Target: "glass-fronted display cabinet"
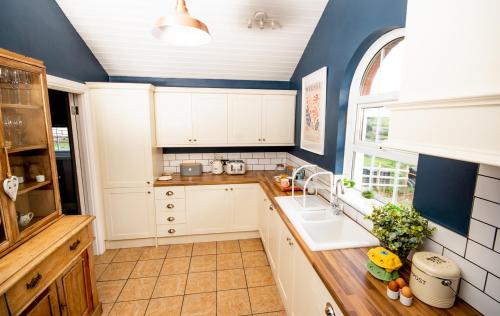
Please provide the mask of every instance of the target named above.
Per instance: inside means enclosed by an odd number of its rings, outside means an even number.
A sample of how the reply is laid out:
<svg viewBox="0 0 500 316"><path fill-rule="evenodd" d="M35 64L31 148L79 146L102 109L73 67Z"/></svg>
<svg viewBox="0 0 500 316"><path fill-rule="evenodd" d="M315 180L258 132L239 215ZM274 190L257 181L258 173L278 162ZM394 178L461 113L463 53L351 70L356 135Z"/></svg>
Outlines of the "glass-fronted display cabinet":
<svg viewBox="0 0 500 316"><path fill-rule="evenodd" d="M1 205L0 246L0 256L9 248L38 232L61 215L55 160L55 156L52 143L51 128L45 70L42 62L0 49L0 116L2 124L0 124L0 141L2 148L0 155L0 178L2 182Z"/></svg>

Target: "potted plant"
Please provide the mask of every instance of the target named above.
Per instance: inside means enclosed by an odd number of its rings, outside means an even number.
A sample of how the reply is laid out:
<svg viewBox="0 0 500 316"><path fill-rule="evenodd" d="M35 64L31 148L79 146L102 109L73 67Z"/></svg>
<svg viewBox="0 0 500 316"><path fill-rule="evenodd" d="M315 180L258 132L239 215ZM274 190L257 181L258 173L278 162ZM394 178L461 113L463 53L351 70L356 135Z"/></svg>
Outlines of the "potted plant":
<svg viewBox="0 0 500 316"><path fill-rule="evenodd" d="M379 240L382 246L395 253L402 259L406 258L410 252L420 246L423 242L425 238L431 236L435 228L428 228L428 220L420 216L419 212L412 207L399 206L389 203L380 207L374 207L372 214L364 217L373 222L373 233Z"/></svg>
<svg viewBox="0 0 500 316"><path fill-rule="evenodd" d="M367 191L363 191L361 194L364 198L368 199L372 199L376 196L375 195L372 190L365 190Z"/></svg>

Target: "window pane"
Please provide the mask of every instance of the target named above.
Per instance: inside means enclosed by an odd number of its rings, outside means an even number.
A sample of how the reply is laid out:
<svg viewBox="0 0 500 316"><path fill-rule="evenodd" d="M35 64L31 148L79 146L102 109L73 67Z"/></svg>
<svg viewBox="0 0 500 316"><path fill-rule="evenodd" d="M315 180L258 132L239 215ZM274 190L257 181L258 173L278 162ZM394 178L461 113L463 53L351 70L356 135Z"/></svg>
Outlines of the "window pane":
<svg viewBox="0 0 500 316"><path fill-rule="evenodd" d="M367 108L363 109L363 122L361 138L362 141L372 142L377 143L386 141L388 137L389 126L390 120L390 112L383 107L378 107L374 108Z"/></svg>
<svg viewBox="0 0 500 316"><path fill-rule="evenodd" d="M370 63L364 75L361 86L360 93L362 95L370 95L396 91L400 90L404 45L404 38L399 38L389 43L377 53Z"/></svg>
<svg viewBox="0 0 500 316"><path fill-rule="evenodd" d="M356 152L353 173L353 179L356 183L356 187L362 191L371 191L375 194L375 198L385 203L389 202L411 206L412 204L416 178L417 166L397 161Z"/></svg>
<svg viewBox="0 0 500 316"><path fill-rule="evenodd" d="M70 145L68 132L68 128L64 127L53 127L52 130L54 143L55 151L70 151Z"/></svg>

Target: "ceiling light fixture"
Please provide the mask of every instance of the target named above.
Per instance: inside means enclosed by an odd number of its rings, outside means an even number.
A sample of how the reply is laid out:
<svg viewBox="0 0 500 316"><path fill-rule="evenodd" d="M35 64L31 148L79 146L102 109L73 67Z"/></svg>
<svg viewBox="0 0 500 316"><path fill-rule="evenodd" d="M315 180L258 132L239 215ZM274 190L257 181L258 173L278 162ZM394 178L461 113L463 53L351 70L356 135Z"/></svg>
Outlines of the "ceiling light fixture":
<svg viewBox="0 0 500 316"><path fill-rule="evenodd" d="M260 11L258 11L254 13L254 14L248 21L248 25L247 23L248 28L253 28L253 26L256 26L261 29L264 29L266 25L269 25L273 30L281 27L280 23L277 20L269 18L266 12Z"/></svg>
<svg viewBox="0 0 500 316"><path fill-rule="evenodd" d="M184 0L176 0L176 5L173 13L159 18L156 22L152 31L153 36L158 39L166 42L172 45L179 46L198 46L206 44L211 41L211 36L206 25L201 21L190 16Z"/></svg>

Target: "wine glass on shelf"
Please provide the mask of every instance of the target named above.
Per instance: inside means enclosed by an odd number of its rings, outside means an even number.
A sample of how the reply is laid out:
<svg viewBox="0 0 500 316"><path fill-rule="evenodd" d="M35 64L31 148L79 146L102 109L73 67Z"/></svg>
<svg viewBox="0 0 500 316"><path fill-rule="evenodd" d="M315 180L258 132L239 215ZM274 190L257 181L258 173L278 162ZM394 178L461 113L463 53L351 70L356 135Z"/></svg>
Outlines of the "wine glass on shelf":
<svg viewBox="0 0 500 316"><path fill-rule="evenodd" d="M11 113L10 111L5 111L3 114L4 134L4 146L8 148L12 146L13 140L12 135L13 123Z"/></svg>
<svg viewBox="0 0 500 316"><path fill-rule="evenodd" d="M22 104L26 104L26 105L30 104L30 93L31 77L31 73L26 71L21 71L20 74L20 103Z"/></svg>
<svg viewBox="0 0 500 316"><path fill-rule="evenodd" d="M8 74L10 90L10 103L15 104L19 103L19 70L13 69L8 69Z"/></svg>
<svg viewBox="0 0 500 316"><path fill-rule="evenodd" d="M5 67L0 67L0 103L10 103L9 100L9 92L8 75L7 68Z"/></svg>

